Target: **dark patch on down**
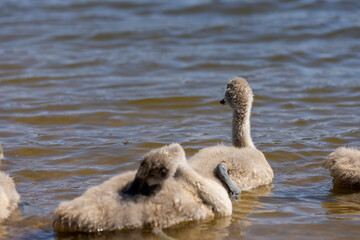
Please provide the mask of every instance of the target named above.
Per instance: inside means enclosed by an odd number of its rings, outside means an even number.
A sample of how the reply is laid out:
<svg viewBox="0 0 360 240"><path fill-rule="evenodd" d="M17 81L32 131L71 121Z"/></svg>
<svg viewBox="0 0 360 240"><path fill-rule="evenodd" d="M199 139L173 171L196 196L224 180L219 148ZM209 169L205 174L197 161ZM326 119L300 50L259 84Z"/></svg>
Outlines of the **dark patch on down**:
<svg viewBox="0 0 360 240"><path fill-rule="evenodd" d="M125 186L120 192L121 193L130 196L142 195L149 196L156 194L161 188L161 186L160 184L148 185L145 180L142 179L138 177L134 177L136 178L130 183Z"/></svg>

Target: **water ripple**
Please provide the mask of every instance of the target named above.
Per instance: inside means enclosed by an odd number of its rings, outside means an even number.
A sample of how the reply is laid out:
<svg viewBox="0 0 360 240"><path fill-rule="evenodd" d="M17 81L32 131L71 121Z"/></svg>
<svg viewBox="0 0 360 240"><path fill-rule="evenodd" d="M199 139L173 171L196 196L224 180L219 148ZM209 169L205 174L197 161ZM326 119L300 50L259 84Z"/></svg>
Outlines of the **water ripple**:
<svg viewBox="0 0 360 240"><path fill-rule="evenodd" d="M188 156L195 154L199 149L220 143L231 144L231 110L218 104L224 93L227 81L234 76L242 76L248 79L255 95L252 119L252 134L255 143L265 154L275 173L274 186L250 192L244 192L240 201L234 204L233 218L183 224L165 231L176 239L265 239L345 238L355 238L360 234L357 227L359 208L356 193L333 191L329 173L322 166L324 158L337 147L345 145L360 147L359 133L360 65L358 2L354 1L232 1L183 1L179 2L145 1L82 0L20 1L2 0L0 4L0 140L4 147L6 156L1 165L15 180L22 198L20 210L0 226L0 236L17 239L114 238L154 239L152 235L139 231L91 235L55 236L51 227L52 213L60 201L74 198L91 186L96 185L114 175L136 168L141 157L151 149L176 141L183 145Z"/></svg>

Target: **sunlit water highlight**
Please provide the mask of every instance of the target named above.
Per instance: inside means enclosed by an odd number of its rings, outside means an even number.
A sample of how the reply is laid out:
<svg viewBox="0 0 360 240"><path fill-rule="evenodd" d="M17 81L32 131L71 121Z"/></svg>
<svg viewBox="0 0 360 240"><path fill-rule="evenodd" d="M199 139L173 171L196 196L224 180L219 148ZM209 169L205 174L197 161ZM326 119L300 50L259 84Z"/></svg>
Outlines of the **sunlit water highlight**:
<svg viewBox="0 0 360 240"><path fill-rule="evenodd" d="M0 167L13 176L22 197L20 209L9 219L0 225L0 237L13 239L156 239L151 233L136 231L89 235L56 235L52 230L53 211L60 202L76 197L89 187L100 183L112 176L137 167L138 160L149 150L172 142L182 143L189 157L201 148L221 143L231 144L231 110L217 103L223 96L227 81L235 75L247 78L255 94L252 121L252 135L257 147L264 152L275 173L273 187L243 193L240 201L234 204L234 212L231 218L184 224L165 230L168 235L177 239L299 239L356 239L359 235L360 196L358 192L333 190L329 173L323 167L324 158L337 147L345 145L359 147L360 99L360 2L350 1L197 1L166 2L160 1L72 1L68 0L34 1L17 1L3 0L0 4L0 139L4 147L6 158Z"/></svg>

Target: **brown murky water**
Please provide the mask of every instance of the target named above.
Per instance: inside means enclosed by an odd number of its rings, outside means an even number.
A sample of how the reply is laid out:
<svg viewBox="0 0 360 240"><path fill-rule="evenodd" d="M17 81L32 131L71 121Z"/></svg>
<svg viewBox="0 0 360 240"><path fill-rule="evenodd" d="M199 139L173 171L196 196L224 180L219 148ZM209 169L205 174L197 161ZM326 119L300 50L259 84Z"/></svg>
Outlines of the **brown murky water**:
<svg viewBox="0 0 360 240"><path fill-rule="evenodd" d="M324 158L337 147L345 145L360 147L360 101L360 2L356 1L219 1L116 1L84 0L18 1L2 0L0 4L0 140L3 144L6 156L1 168L13 176L22 197L19 210L0 226L0 237L6 239L156 239L151 233L139 231L65 236L56 235L52 230L52 214L59 202L77 197L88 188L104 181L112 176L137 167L137 161L150 149L174 142L182 143L189 157L201 148L223 142L230 144L231 113L229 109L217 103L223 95L227 81L234 76L247 77L256 96L252 116L252 133L254 142L265 154L276 175L272 187L243 193L240 201L234 204L233 217L193 223L185 223L164 231L170 236L179 239L354 239L359 237L360 192L334 191L329 174L322 166Z"/></svg>

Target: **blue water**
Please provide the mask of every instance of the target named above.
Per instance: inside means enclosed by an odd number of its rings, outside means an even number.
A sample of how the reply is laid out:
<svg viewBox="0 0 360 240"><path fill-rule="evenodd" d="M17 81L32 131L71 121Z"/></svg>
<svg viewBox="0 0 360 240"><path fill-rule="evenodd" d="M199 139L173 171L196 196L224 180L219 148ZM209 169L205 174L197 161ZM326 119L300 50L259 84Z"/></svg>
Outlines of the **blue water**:
<svg viewBox="0 0 360 240"><path fill-rule="evenodd" d="M52 215L59 202L72 199L90 187L100 183L112 176L137 167L138 160L149 150L173 142L181 143L189 157L199 149L222 142L231 144L231 111L217 103L223 96L227 81L235 76L246 77L255 95L252 119L252 133L255 144L266 156L275 173L274 186L270 189L260 189L242 194L241 202L235 203L232 218L184 224L164 231L170 236L179 239L355 239L360 233L358 227L360 208L358 192L334 191L329 173L322 165L327 155L338 147L346 145L359 147L360 65L360 2L356 1L144 1L72 1L68 0L30 1L17 1L3 0L0 4L0 140L4 147L6 158L0 167L12 176L22 197L19 210L0 226L0 236L5 239L156 239L151 233L138 231L91 235L56 236L52 230Z"/></svg>

